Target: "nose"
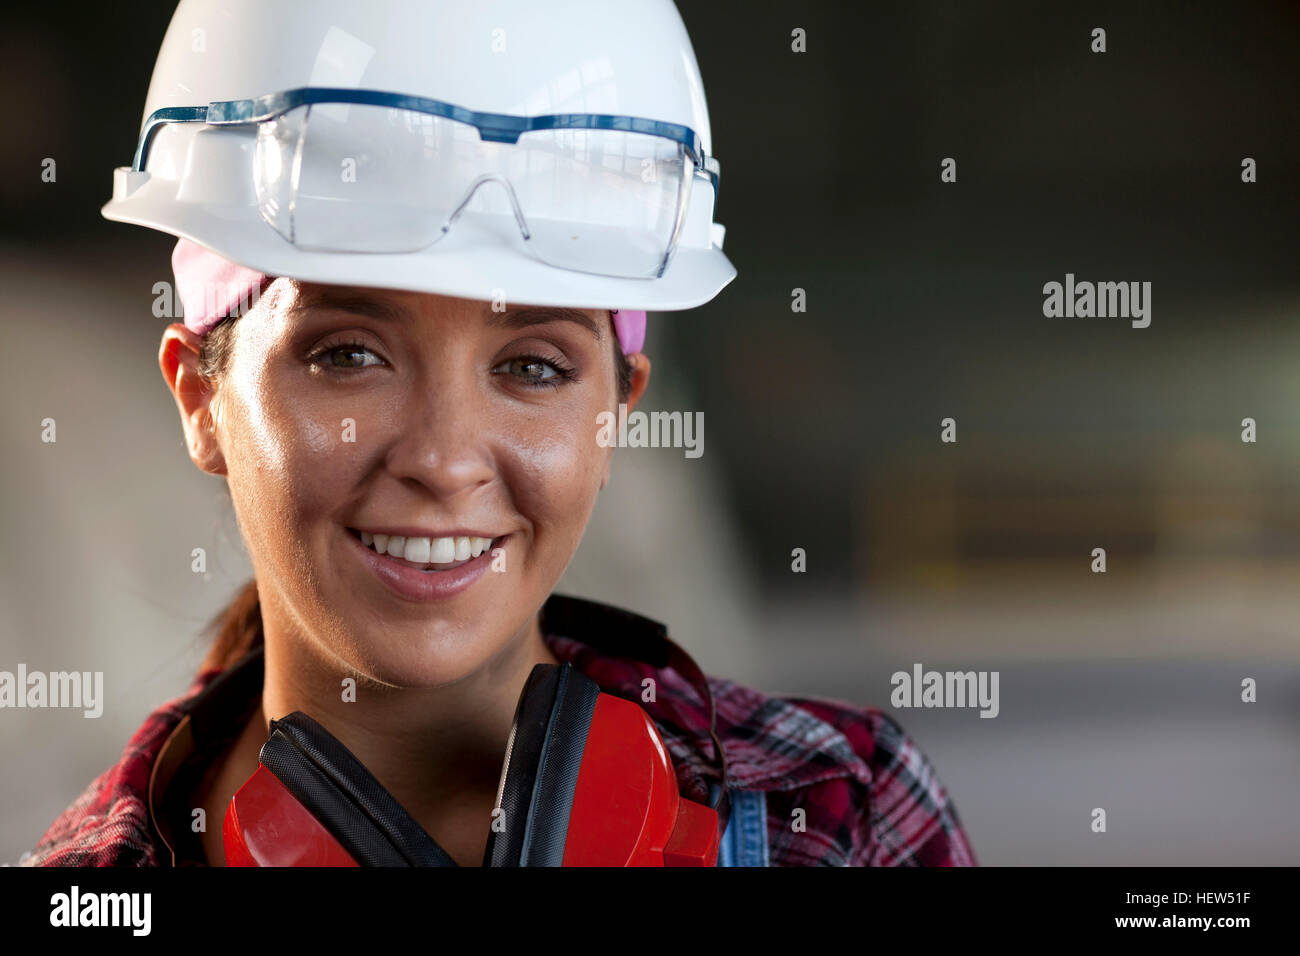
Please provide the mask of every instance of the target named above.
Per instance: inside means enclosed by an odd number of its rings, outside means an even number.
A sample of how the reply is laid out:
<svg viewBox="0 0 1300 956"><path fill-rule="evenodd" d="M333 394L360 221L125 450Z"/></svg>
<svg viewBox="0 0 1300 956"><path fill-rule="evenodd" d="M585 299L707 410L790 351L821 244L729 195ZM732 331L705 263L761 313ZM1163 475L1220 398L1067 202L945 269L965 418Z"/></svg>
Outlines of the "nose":
<svg viewBox="0 0 1300 956"><path fill-rule="evenodd" d="M485 405L486 398L463 369L432 378L423 376L406 400L393 408L393 427L397 432L387 458L389 472L404 481L413 481L423 486L437 499L449 500L468 495L493 481L497 475L491 429Z"/></svg>

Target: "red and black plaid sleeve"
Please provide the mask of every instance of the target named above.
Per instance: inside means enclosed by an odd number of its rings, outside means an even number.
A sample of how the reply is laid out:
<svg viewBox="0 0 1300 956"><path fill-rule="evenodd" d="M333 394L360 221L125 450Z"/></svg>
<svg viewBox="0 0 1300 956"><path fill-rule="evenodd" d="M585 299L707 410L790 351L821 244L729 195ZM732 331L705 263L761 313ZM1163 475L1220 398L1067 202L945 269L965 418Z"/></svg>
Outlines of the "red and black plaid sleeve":
<svg viewBox="0 0 1300 956"><path fill-rule="evenodd" d="M867 767L870 779L865 805L852 805L853 788L841 786L819 798L825 805L823 815L839 815L838 835L852 841L845 860L827 860L833 864L855 866L974 866L978 863L954 804L929 758L893 718L877 708L856 708L833 701L799 699L793 702L840 730Z"/></svg>

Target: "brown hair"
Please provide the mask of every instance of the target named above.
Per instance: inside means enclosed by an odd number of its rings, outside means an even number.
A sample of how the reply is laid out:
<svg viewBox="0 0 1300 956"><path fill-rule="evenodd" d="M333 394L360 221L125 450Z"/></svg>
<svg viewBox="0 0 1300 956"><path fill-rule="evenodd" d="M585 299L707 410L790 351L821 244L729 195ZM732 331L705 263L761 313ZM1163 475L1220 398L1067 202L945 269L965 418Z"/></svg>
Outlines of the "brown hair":
<svg viewBox="0 0 1300 956"><path fill-rule="evenodd" d="M263 630L256 578L245 583L229 604L210 621L204 632L215 635L201 666L202 670L216 669L225 670L263 642ZM198 362L198 371L201 377L214 385L218 385L228 369L234 346L235 319L227 319L220 322L204 336ZM632 367L623 353L618 339L614 336L614 347L617 390L620 402L625 401L630 391Z"/></svg>

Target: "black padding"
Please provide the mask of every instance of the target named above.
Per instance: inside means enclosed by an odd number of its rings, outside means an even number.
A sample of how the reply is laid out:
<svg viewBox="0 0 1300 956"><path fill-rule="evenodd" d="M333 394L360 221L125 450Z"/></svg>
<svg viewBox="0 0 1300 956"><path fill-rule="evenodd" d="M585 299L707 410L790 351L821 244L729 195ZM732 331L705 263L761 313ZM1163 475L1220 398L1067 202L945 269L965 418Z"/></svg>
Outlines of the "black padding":
<svg viewBox="0 0 1300 956"><path fill-rule="evenodd" d="M313 814L361 866L457 866L453 860L405 810L341 742L303 712L296 712L270 723L270 736L260 751L259 761L271 771L306 809Z"/></svg>
<svg viewBox="0 0 1300 956"><path fill-rule="evenodd" d="M595 681L566 662L561 665L537 664L531 672L517 707L502 778L499 803L504 826L490 833L483 865L487 867L561 866L577 777L599 689Z"/></svg>

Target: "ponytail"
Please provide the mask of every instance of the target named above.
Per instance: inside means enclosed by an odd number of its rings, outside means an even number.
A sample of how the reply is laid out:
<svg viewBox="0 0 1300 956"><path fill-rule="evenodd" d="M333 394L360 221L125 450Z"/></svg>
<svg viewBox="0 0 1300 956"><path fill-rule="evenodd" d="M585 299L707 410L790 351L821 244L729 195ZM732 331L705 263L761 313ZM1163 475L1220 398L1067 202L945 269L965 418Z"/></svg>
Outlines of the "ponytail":
<svg viewBox="0 0 1300 956"><path fill-rule="evenodd" d="M216 635L201 666L201 670L225 670L263 642L263 635L259 596L255 579L251 579L239 591L229 605L217 614L209 624L205 631Z"/></svg>

